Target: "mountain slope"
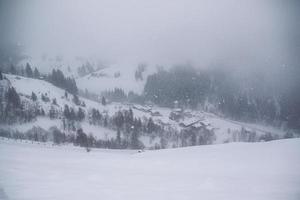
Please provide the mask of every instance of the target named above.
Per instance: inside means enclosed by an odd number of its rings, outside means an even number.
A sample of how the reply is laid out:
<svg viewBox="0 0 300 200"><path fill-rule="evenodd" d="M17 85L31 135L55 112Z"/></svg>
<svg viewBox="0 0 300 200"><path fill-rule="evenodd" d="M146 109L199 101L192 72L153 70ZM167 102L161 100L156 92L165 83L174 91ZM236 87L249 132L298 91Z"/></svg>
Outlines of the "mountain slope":
<svg viewBox="0 0 300 200"><path fill-rule="evenodd" d="M264 143L236 143L220 145L214 145L154 151L137 154L133 151L115 150L93 150L88 154L82 148L70 147L57 147L34 144L27 144L23 142L14 142L0 139L0 197L5 200L12 199L16 200L23 199L37 200L42 199L70 199L74 200L91 199L108 199L112 200L119 199L172 199L176 200L189 199L225 199L238 200L242 199L271 200L295 200L299 198L300 192L299 186L300 182L300 147L300 139L281 140Z"/></svg>
<svg viewBox="0 0 300 200"><path fill-rule="evenodd" d="M137 69L137 65L114 65L97 71L81 78L76 79L79 89L83 90L87 89L91 92L98 94L104 91L110 90L114 90L116 88L121 88L127 93L131 91L140 94L143 92L144 87L148 74L154 73L154 69L149 67L143 73L143 80L135 80L135 72Z"/></svg>
<svg viewBox="0 0 300 200"><path fill-rule="evenodd" d="M139 140L143 143L146 148L157 148L163 145L167 148L184 146L197 145L199 140L199 144L216 144L228 142L244 141L253 142L267 140L284 138L286 133L284 131L270 127L263 126L255 124L250 124L233 121L221 118L213 114L195 110L190 110L180 111L154 106L145 106L132 104L118 103L113 102L104 106L96 102L80 97L80 101L85 102L85 107L76 105L73 101L73 97L69 94L67 98L65 96L65 91L45 81L41 80L12 75L5 75L9 81L10 85L16 88L17 92L21 95L22 98L44 109L47 115L53 106L60 114L57 119L51 119L47 116L43 117L37 117L37 120L28 123L8 125L1 125L0 128L16 131L26 132L34 127L40 127L46 130L54 126L62 130L63 128L63 114L64 106L67 105L77 111L80 107L86 114L84 120L75 124L75 128L82 128L87 134L91 134L95 136L99 139L104 139L108 140L112 138L116 138L116 128L112 127L110 129L102 127L104 125L91 125L90 118L91 109L98 109L103 115L107 115L113 119L117 112L132 109L135 118L140 118L146 127L149 119L152 118L155 123L163 128L163 135L159 132L150 135L146 130L141 134ZM196 143L192 143L193 135L193 129L200 130L200 136L195 135ZM36 93L38 98L36 102L32 102L30 98L32 92ZM45 102L40 99L42 94L50 98L50 102ZM182 117L177 120L171 118L175 112ZM51 101L56 98L57 105L53 105ZM121 137L128 137L122 131ZM182 141L182 136L186 137L186 141ZM3 88L7 83L5 81ZM192 128L192 132L188 132Z"/></svg>

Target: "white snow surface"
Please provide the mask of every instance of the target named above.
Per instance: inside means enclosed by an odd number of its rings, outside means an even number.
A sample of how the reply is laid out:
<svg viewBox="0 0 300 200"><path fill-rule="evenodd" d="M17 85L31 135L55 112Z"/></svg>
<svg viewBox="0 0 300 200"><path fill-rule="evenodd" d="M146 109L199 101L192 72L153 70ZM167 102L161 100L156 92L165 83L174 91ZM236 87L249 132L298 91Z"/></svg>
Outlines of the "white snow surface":
<svg viewBox="0 0 300 200"><path fill-rule="evenodd" d="M109 67L99 70L91 74L85 76L81 78L76 79L76 81L78 88L84 91L86 89L91 92L98 94L104 91L110 90L114 90L116 88L121 88L127 93L131 91L140 94L143 92L144 86L146 82L147 76L155 71L156 69L152 67L151 69L149 66L143 74L143 80L135 80L135 72L137 68L137 64L127 64L125 65L113 65ZM116 73L120 75L119 77L115 77Z"/></svg>
<svg viewBox="0 0 300 200"><path fill-rule="evenodd" d="M177 200L203 199L208 200L249 200L298 200L300 196L300 139L290 139L259 143L234 143L218 145L212 145L153 151L148 151L140 153L130 150L114 150L94 149L88 153L82 148L69 146L56 146L17 142L0 137L0 199L7 200L54 200L58 199L71 200L95 199L118 200L134 199L164 200L168 199Z"/></svg>

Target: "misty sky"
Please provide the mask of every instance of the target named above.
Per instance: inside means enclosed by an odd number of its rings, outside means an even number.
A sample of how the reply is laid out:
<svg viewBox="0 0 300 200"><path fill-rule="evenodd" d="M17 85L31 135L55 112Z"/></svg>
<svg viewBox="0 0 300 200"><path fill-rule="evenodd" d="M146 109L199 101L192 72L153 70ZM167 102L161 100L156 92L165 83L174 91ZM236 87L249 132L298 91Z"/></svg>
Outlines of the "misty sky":
<svg viewBox="0 0 300 200"><path fill-rule="evenodd" d="M1 2L1 10L6 12L2 15L2 27L6 27L4 31L12 39L25 45L27 52L32 56L46 53L50 55L81 56L90 56L113 62L132 62L169 63L190 62L205 66L214 64L235 65L282 65L288 62L293 63L299 49L299 26L298 15L299 5L298 1L256 0L243 1L239 0L221 0L217 1L205 0L94 0L55 0L47 1L39 0Z"/></svg>

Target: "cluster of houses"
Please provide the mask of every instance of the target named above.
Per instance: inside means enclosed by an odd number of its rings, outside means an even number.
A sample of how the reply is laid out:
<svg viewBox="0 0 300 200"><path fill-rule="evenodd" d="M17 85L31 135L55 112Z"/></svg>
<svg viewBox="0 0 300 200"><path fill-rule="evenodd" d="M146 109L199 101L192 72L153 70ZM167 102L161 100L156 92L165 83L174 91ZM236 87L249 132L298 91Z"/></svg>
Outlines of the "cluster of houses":
<svg viewBox="0 0 300 200"><path fill-rule="evenodd" d="M158 111L153 110L152 107L153 106L145 106L137 105L133 105L133 109L135 109L146 113L150 113L152 117L153 116L162 116L160 112Z"/></svg>

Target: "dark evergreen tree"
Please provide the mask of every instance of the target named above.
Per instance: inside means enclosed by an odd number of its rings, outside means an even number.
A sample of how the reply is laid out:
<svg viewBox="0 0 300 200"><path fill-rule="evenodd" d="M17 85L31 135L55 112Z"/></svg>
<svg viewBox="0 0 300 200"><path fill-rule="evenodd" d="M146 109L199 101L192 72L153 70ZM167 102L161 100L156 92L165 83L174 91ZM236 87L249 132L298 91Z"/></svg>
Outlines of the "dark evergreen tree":
<svg viewBox="0 0 300 200"><path fill-rule="evenodd" d="M118 129L121 129L122 125L123 127L124 121L124 117L122 112L120 111L119 110L116 116L115 115L114 121Z"/></svg>
<svg viewBox="0 0 300 200"><path fill-rule="evenodd" d="M147 132L150 133L154 132L155 130L155 125L151 117L150 117L147 124Z"/></svg>
<svg viewBox="0 0 300 200"><path fill-rule="evenodd" d="M52 104L54 105L58 105L57 104L56 98L53 98L52 100Z"/></svg>
<svg viewBox="0 0 300 200"><path fill-rule="evenodd" d="M34 78L38 78L36 79L40 78L40 74L37 68L35 68L34 71Z"/></svg>
<svg viewBox="0 0 300 200"><path fill-rule="evenodd" d="M41 97L42 101L47 102L51 101L50 100L46 93L45 94L41 94Z"/></svg>
<svg viewBox="0 0 300 200"><path fill-rule="evenodd" d="M80 105L80 101L77 95L75 93L73 96L73 101L76 105Z"/></svg>
<svg viewBox="0 0 300 200"><path fill-rule="evenodd" d="M70 119L70 112L69 107L70 106L66 105L64 107L64 116L66 119Z"/></svg>
<svg viewBox="0 0 300 200"><path fill-rule="evenodd" d="M61 70L58 69L58 70L53 69L51 74L49 76L48 74L47 80L52 83L52 84L56 86L64 89L72 94L76 94L78 93L78 89L74 78L66 78Z"/></svg>
<svg viewBox="0 0 300 200"><path fill-rule="evenodd" d="M21 101L19 96L14 87L10 87L12 88L9 88L6 94L7 103L15 107L20 107L21 105Z"/></svg>
<svg viewBox="0 0 300 200"><path fill-rule="evenodd" d="M40 114L41 116L45 116L45 112L43 108L41 108Z"/></svg>
<svg viewBox="0 0 300 200"><path fill-rule="evenodd" d="M3 77L1 69L0 72L0 80L3 80Z"/></svg>
<svg viewBox="0 0 300 200"><path fill-rule="evenodd" d="M20 97L14 88L15 87L9 87L6 93L5 94L6 105L4 104L3 106L2 102L0 102L1 106L0 106L2 111L1 111L0 115L1 117L1 121L5 122L9 124L12 124L19 121L20 122L24 121L26 116L25 115ZM1 96L0 99L1 101Z"/></svg>
<svg viewBox="0 0 300 200"><path fill-rule="evenodd" d="M57 128L55 128L52 133L53 133L53 140L54 144L59 144L63 143L65 139L65 135Z"/></svg>
<svg viewBox="0 0 300 200"><path fill-rule="evenodd" d="M82 147L88 147L88 140L87 136L83 131L81 128L77 130L75 143L77 144L75 145L78 145Z"/></svg>
<svg viewBox="0 0 300 200"><path fill-rule="evenodd" d="M37 99L37 97L35 93L33 92L32 91L31 99L34 101L38 100Z"/></svg>
<svg viewBox="0 0 300 200"><path fill-rule="evenodd" d="M54 107L55 106L51 106L49 111L49 115L50 119L54 119L57 118L57 112Z"/></svg>
<svg viewBox="0 0 300 200"><path fill-rule="evenodd" d="M131 108L130 107L129 112L128 119L129 123L132 123L133 121L133 112Z"/></svg>
<svg viewBox="0 0 300 200"><path fill-rule="evenodd" d="M131 136L131 142L130 140L131 144L131 148L135 149L139 149L140 147L140 143L138 137L139 139L139 135L138 128L134 126L133 129Z"/></svg>
<svg viewBox="0 0 300 200"><path fill-rule="evenodd" d="M33 77L33 72L31 67L29 63L26 64L26 70L25 68L26 74L28 77Z"/></svg>
<svg viewBox="0 0 300 200"><path fill-rule="evenodd" d="M10 73L13 74L17 74L17 71L14 65L12 64L11 63L10 69Z"/></svg>
<svg viewBox="0 0 300 200"><path fill-rule="evenodd" d="M70 115L69 119L72 120L76 120L76 116L75 112L73 108L70 108Z"/></svg>
<svg viewBox="0 0 300 200"><path fill-rule="evenodd" d="M121 142L121 133L119 129L117 131L116 143L117 141L118 148L120 148Z"/></svg>
<svg viewBox="0 0 300 200"><path fill-rule="evenodd" d="M80 121L84 120L85 116L85 114L82 108L79 108L78 111L77 115L77 119Z"/></svg>
<svg viewBox="0 0 300 200"><path fill-rule="evenodd" d="M107 127L108 125L108 118L109 117L105 116L104 120L103 124L104 122L104 127Z"/></svg>
<svg viewBox="0 0 300 200"><path fill-rule="evenodd" d="M21 67L20 72L22 76L25 76L25 71L23 67Z"/></svg>
<svg viewBox="0 0 300 200"><path fill-rule="evenodd" d="M137 81L140 80L142 81L143 79L143 73L146 69L147 65L145 64L139 64L137 70L135 72L135 78Z"/></svg>
<svg viewBox="0 0 300 200"><path fill-rule="evenodd" d="M66 100L68 97L68 93L69 92L65 91L65 96Z"/></svg>
<svg viewBox="0 0 300 200"><path fill-rule="evenodd" d="M104 107L106 104L106 100L104 96L103 95L101 102Z"/></svg>

